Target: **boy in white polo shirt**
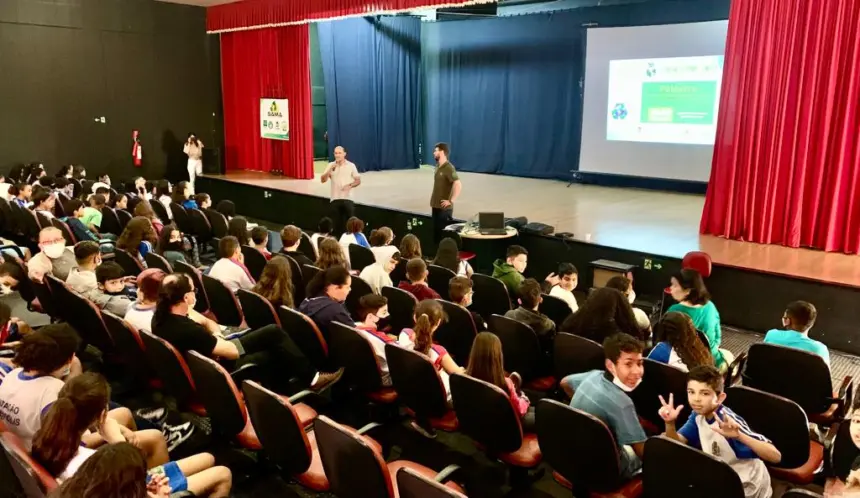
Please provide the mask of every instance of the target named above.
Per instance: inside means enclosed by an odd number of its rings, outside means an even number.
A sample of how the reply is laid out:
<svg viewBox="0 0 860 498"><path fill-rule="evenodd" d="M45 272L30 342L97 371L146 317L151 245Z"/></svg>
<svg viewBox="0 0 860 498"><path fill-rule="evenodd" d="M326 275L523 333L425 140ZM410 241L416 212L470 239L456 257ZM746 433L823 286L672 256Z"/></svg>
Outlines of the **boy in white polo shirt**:
<svg viewBox="0 0 860 498"><path fill-rule="evenodd" d="M700 450L729 464L739 476L743 485L746 498L771 498L772 492L770 476L763 461L775 464L781 462L781 453L767 438L753 431L741 417L722 405L727 395L723 392L724 378L715 367L707 365L693 367L688 374L688 401L695 416L689 418L682 428L676 430L674 423L684 405L675 406L672 395L667 402L660 396L662 406L658 413L665 422L666 430L665 435Z"/></svg>

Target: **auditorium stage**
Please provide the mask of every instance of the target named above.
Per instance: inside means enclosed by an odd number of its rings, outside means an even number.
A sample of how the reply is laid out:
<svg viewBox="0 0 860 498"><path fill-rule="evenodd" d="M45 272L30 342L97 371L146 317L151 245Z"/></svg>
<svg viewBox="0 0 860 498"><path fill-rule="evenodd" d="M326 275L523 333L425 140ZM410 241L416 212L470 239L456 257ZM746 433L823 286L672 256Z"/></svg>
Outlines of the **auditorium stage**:
<svg viewBox="0 0 860 498"><path fill-rule="evenodd" d="M467 219L480 211L502 211L507 216L525 216L531 221L539 221L556 227L556 232L573 232L576 240L622 250L669 258L682 258L688 251L701 250L711 254L714 264L860 288L860 260L857 256L736 241L699 234L699 223L705 196L634 189L575 184L568 188L566 182L462 172L463 192L455 206L454 217ZM353 192L356 203L425 215L430 215L429 198L433 180L433 169L426 168L362 173L362 185ZM301 194L329 198L329 185L320 183L318 174L313 181L289 179L258 172L237 172L224 175L205 175L238 183Z"/></svg>

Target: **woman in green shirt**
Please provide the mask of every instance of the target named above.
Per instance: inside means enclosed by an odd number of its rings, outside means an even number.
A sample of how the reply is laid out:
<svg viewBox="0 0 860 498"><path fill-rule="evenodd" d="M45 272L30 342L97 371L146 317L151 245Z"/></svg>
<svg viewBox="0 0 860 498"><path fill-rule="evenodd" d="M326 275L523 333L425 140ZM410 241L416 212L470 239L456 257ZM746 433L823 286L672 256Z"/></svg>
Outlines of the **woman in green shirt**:
<svg viewBox="0 0 860 498"><path fill-rule="evenodd" d="M719 349L721 342L721 332L719 312L712 301L701 276L697 271L690 269L684 269L672 276L670 290L672 298L678 302L669 308L667 312L678 312L686 314L691 318L695 328L704 333L708 340L711 353L718 368L723 368L728 359L724 357L723 351Z"/></svg>

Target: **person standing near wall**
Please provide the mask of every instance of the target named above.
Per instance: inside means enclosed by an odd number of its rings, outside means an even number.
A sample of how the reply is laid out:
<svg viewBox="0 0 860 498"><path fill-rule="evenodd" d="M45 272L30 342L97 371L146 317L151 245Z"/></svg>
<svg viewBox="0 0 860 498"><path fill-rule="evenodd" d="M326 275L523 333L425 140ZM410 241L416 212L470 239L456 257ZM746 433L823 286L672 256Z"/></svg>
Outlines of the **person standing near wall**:
<svg viewBox="0 0 860 498"><path fill-rule="evenodd" d="M434 176L434 183L430 201L434 226L434 237L437 244L441 241L445 227L451 223L453 218L453 205L460 193L462 186L454 166L448 160L450 149L447 143L437 143L434 148L433 154L437 164Z"/></svg>
<svg viewBox="0 0 860 498"><path fill-rule="evenodd" d="M346 151L344 147L338 145L334 150L335 161L328 165L321 178L321 182L325 183L331 178L331 187L330 194L331 204L335 217L335 235L339 236L344 232L347 220L353 216L354 210L354 204L351 198L353 189L361 184L361 179L355 164L346 160Z"/></svg>
<svg viewBox="0 0 860 498"><path fill-rule="evenodd" d="M189 177L189 181L191 188L191 193L196 193L195 187L195 182L196 176L202 174L202 156L204 145L196 136L193 132L189 134L183 149L183 152L188 156L187 169Z"/></svg>

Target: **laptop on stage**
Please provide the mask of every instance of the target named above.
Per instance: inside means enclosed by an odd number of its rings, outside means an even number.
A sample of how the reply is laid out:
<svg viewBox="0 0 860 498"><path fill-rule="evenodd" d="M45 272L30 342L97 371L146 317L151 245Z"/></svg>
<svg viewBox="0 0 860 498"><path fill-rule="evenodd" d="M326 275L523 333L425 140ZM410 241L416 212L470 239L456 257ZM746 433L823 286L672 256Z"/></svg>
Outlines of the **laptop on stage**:
<svg viewBox="0 0 860 498"><path fill-rule="evenodd" d="M482 212L478 214L479 233L483 235L506 235L507 233L505 226L503 213L495 212Z"/></svg>

